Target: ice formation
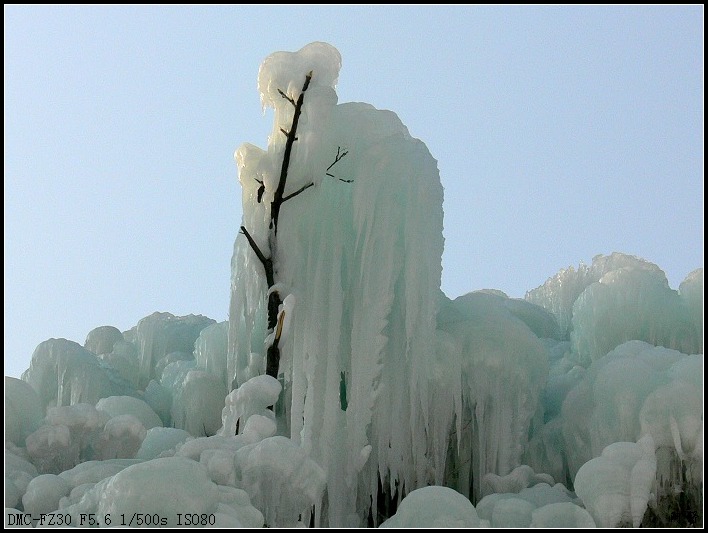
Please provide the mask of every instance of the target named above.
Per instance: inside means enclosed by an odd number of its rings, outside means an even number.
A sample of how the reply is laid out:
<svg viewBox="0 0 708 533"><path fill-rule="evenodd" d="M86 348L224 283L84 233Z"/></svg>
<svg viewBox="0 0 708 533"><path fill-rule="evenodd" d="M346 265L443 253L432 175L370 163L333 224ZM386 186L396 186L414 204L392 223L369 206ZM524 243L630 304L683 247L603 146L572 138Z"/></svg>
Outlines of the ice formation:
<svg viewBox="0 0 708 533"><path fill-rule="evenodd" d="M656 461L654 441L650 436L646 436L636 443L630 442L615 442L605 448L600 457L596 457L581 466L575 478L575 490L598 525L602 527L615 527L623 523L631 523L635 528L640 526L650 498L652 485L656 475Z"/></svg>
<svg viewBox="0 0 708 533"><path fill-rule="evenodd" d="M40 343L22 380L5 377L5 497L7 525L38 525L38 513L53 513L77 526L88 513L102 526L119 516L149 515L161 525L177 526L183 513L206 518L209 526L237 527L321 525L338 526L582 527L630 525L672 524L671 502L702 500L703 436L703 270L695 270L673 291L658 265L621 253L595 257L591 265L565 269L519 300L495 290L479 290L451 300L440 291L443 193L435 159L393 113L360 103L338 104L335 88L341 63L338 51L324 43L313 43L294 53L279 52L264 60L257 79L263 105L274 109L275 123L266 150L246 143L235 153L243 192L243 229L234 242L229 321L220 323L203 316L154 313L124 333L109 325L91 330L83 346L61 338ZM286 180L277 226L271 221L277 189L285 172ZM279 366L267 376L268 351L279 350ZM279 308L269 310L269 298L277 292ZM702 523L702 515L690 515L687 523ZM270 281L263 259L271 259Z"/></svg>
<svg viewBox="0 0 708 533"><path fill-rule="evenodd" d="M444 527L465 528L483 527L485 524L480 521L475 508L469 500L457 492L447 487L431 486L414 490L403 500L396 514L380 526L384 528L440 528Z"/></svg>

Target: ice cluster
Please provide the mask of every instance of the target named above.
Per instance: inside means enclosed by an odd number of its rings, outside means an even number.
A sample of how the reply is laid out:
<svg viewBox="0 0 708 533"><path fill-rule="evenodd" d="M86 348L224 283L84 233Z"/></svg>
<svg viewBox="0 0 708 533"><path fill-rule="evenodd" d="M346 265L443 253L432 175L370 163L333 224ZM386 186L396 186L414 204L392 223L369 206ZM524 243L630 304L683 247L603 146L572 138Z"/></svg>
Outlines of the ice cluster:
<svg viewBox="0 0 708 533"><path fill-rule="evenodd" d="M395 114L360 103L338 104L335 89L342 57L331 45L314 42L295 53L279 52L264 60L257 79L263 105L275 109L275 122L266 150L246 143L236 153L243 204L243 224L259 249L270 253L277 282L269 288L282 296L278 333L268 327L268 291L263 262L243 233L238 233L233 252L229 321L220 323L202 316L153 313L125 333L106 325L90 331L83 346L62 338L39 344L21 380L5 377L5 487L6 525L48 525L40 516L53 517L55 525L127 525L253 527L269 526L500 527L600 527L642 524L649 512L661 526L676 518L663 505L678 494L702 498L703 270L696 270L674 291L656 264L618 252L560 272L519 300L495 290L479 290L451 300L440 291L444 197L436 162L422 142L412 137ZM275 233L270 214L297 100L304 101L287 171L286 196ZM266 375L267 350L278 341L281 355L278 377Z"/></svg>

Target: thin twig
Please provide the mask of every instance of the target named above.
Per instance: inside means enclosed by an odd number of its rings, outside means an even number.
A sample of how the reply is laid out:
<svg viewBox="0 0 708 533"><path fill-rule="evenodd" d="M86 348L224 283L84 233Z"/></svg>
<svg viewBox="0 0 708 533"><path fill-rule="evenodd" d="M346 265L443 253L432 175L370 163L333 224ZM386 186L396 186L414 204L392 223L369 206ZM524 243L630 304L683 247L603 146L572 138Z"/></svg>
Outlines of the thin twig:
<svg viewBox="0 0 708 533"><path fill-rule="evenodd" d="M240 230L248 240L249 244L263 266L265 271L268 285L270 287L274 285L273 263L271 258L266 258L251 235L244 226L240 226Z"/></svg>
<svg viewBox="0 0 708 533"><path fill-rule="evenodd" d="M280 89L278 89L278 93L285 99L289 101L293 106L296 106L296 103L293 98L292 98L288 96Z"/></svg>
<svg viewBox="0 0 708 533"><path fill-rule="evenodd" d="M331 169L342 159L349 153L347 150L342 151L341 147L338 145L337 153L333 162L327 167L326 171L326 175L333 178L337 177L333 174L328 171ZM347 180L340 178L336 178L341 181L347 183L352 183L354 180Z"/></svg>
<svg viewBox="0 0 708 533"><path fill-rule="evenodd" d="M340 153L341 149L338 145L337 154L335 157L335 160L327 167L326 171L328 171L334 166L343 158L348 154L348 150L344 150L344 151ZM327 174L330 175L332 174Z"/></svg>
<svg viewBox="0 0 708 533"><path fill-rule="evenodd" d="M284 197L282 200L283 203L288 200L298 195L310 187L314 186L314 183L310 183L302 187L298 190Z"/></svg>
<svg viewBox="0 0 708 533"><path fill-rule="evenodd" d="M271 204L271 225L274 235L277 235L277 230L280 208L283 202L284 193L293 145L297 139L296 134L298 123L302 109L305 94L312 78L313 73L311 70L306 76L302 90L296 102L279 90L280 94L286 99L294 104L295 108L291 127L288 133L286 142L278 185L273 197Z"/></svg>

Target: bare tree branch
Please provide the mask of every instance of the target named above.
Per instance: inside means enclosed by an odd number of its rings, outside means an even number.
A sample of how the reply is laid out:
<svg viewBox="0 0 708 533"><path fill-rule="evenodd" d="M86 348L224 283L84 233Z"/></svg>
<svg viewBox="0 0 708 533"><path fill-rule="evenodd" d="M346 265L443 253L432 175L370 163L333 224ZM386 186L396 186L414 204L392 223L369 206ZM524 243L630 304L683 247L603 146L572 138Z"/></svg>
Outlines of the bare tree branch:
<svg viewBox="0 0 708 533"><path fill-rule="evenodd" d="M343 150L345 151L341 152L341 147L338 146L337 153L335 157L335 160L327 167L326 171L328 171L333 167L343 158L348 154L348 150ZM327 174L330 175L332 174Z"/></svg>
<svg viewBox="0 0 708 533"><path fill-rule="evenodd" d="M306 76L304 84L301 92L296 103L289 97L280 91L281 95L295 105L292 125L289 132L288 132L278 185L271 204L271 224L274 234L277 234L277 226L280 208L283 201L285 187L287 179L287 174L292 151L292 147L296 139L296 132L304 100L304 96L309 86L313 73L311 70Z"/></svg>
<svg viewBox="0 0 708 533"><path fill-rule="evenodd" d="M266 274L266 278L269 288L274 285L274 276L272 260L271 258L266 258L253 238L244 226L240 226L240 230L245 236L250 246L263 266Z"/></svg>
<svg viewBox="0 0 708 533"><path fill-rule="evenodd" d="M331 169L342 159L349 153L347 150L342 151L341 147L338 146L337 153L333 162L327 167L326 171L326 175L335 178L337 177L333 174L328 171ZM341 181L347 183L352 183L354 180L347 180L340 178L336 178Z"/></svg>
<svg viewBox="0 0 708 533"><path fill-rule="evenodd" d="M260 185L260 186L257 192L257 203L261 203L263 195L265 191L265 186L263 181L256 178L254 178Z"/></svg>
<svg viewBox="0 0 708 533"><path fill-rule="evenodd" d="M296 191L284 197L282 200L283 203L292 198L298 195L310 187L314 186L314 183L310 183L302 187Z"/></svg>
<svg viewBox="0 0 708 533"><path fill-rule="evenodd" d="M278 93L285 99L289 101L293 106L296 106L296 102L292 98L288 96L280 89L278 89Z"/></svg>

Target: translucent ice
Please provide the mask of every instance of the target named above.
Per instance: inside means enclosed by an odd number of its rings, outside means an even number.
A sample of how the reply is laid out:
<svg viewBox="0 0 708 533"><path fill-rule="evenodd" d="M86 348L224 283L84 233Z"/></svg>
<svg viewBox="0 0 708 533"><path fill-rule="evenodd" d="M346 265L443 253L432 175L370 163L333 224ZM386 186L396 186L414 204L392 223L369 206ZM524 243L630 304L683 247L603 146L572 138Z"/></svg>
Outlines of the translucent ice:
<svg viewBox="0 0 708 533"><path fill-rule="evenodd" d="M601 357L617 346L629 340L642 340L655 345L675 349L685 353L695 353L700 345L699 337L677 292L670 289L664 273L659 270L629 268L625 267L605 273L599 280L585 289L573 306L573 330L571 334L573 350L578 362L584 366Z"/></svg>
<svg viewBox="0 0 708 533"><path fill-rule="evenodd" d="M227 368L228 322L222 322L208 326L201 331L195 343L195 358L197 362L197 367L210 373L223 381L223 388L225 392L230 389L231 383L227 379Z"/></svg>
<svg viewBox="0 0 708 533"><path fill-rule="evenodd" d="M562 412L563 435L571 477L583 463L601 454L604 448L614 442L626 441L635 442L645 434L651 435L657 445L674 447L677 443L672 433L672 418L678 431L679 442L685 442L687 450L693 449L701 432L702 425L701 388L697 381L702 372L702 356L688 356L679 352L637 341L630 341L619 346L604 357L593 363L575 388L569 392L564 402ZM692 368L691 372L683 372L684 368ZM687 382L686 375L692 376Z"/></svg>
<svg viewBox="0 0 708 533"><path fill-rule="evenodd" d="M452 348L461 353L463 412L458 414L462 427L466 428L459 441L459 459L452 465L459 476L455 485L462 494L470 494L474 500L482 496L481 482L485 474L507 475L519 465L526 445L532 421L538 409L548 370L548 349L524 322L509 311L505 296L479 291L458 298L452 302L443 304L438 319L438 328L449 333L458 343Z"/></svg>
<svg viewBox="0 0 708 533"><path fill-rule="evenodd" d="M527 292L526 299L549 310L557 317L563 337L567 339L572 328L573 305L582 292L591 284L599 281L604 274L622 268L661 272L657 266L640 258L620 253L614 253L609 256L605 256L601 254L594 257L591 266L581 263L577 270L572 266L561 270L554 276L550 278L541 286Z"/></svg>
<svg viewBox="0 0 708 533"><path fill-rule="evenodd" d="M87 484L95 484L116 474L131 465L140 461L112 460L104 461L86 461L69 470L63 472L58 476L67 481L72 488Z"/></svg>

